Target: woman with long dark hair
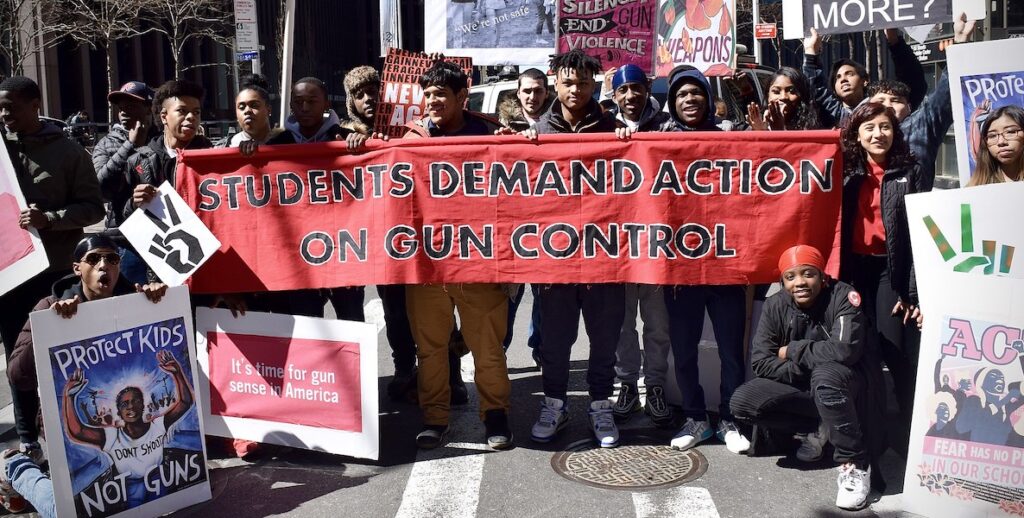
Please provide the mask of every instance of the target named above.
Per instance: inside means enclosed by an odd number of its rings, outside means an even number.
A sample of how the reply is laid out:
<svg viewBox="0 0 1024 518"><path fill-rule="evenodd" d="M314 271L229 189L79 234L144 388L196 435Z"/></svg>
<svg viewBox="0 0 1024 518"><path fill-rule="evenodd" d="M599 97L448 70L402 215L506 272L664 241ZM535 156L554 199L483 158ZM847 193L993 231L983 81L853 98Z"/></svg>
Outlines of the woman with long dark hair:
<svg viewBox="0 0 1024 518"><path fill-rule="evenodd" d="M818 109L811 95L808 81L805 75L797 69L789 67L782 67L773 76L769 87L766 104L763 109L755 103L748 105L748 120L753 130L807 130L820 128L818 117Z"/></svg>
<svg viewBox="0 0 1024 518"><path fill-rule="evenodd" d="M881 104L868 102L855 109L841 135L844 157L843 204L842 215L843 257L840 278L856 288L863 300L858 300L877 334L880 352L893 378L897 401L908 428L912 409L920 335L916 331L922 320L917 298L905 201L904 196L919 191L920 173L916 157L912 154L901 130L895 112ZM899 443L900 452L907 446Z"/></svg>
<svg viewBox="0 0 1024 518"><path fill-rule="evenodd" d="M968 185L973 186L1012 181L1024 180L1024 109L1018 106L1008 105L998 109L989 115L981 126L980 137L977 144L976 165Z"/></svg>

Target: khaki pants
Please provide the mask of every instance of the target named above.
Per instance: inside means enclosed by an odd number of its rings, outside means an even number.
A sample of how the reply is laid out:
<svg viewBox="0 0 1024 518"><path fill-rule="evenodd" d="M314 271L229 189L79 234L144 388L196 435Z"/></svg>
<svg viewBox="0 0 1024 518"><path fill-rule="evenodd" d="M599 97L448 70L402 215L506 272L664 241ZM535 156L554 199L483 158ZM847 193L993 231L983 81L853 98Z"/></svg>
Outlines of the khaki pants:
<svg viewBox="0 0 1024 518"><path fill-rule="evenodd" d="M480 397L480 413L481 419L486 411L496 409L509 410L511 388L502 343L507 331L507 313L508 297L498 284L456 284L452 285L408 285L406 291L407 311L413 335L416 342L419 365L418 388L419 403L424 413L424 423L428 425L446 425L449 419L450 405L449 366L448 356L450 336L455 324L454 309L458 309L461 320L461 332L474 358L476 387Z"/></svg>

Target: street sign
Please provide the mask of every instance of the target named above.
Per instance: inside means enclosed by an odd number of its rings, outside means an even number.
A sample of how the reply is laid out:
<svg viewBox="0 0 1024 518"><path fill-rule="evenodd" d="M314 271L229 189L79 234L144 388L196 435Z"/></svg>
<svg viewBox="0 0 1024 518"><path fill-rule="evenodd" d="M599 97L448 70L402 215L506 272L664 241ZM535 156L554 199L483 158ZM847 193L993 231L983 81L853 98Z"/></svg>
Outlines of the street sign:
<svg viewBox="0 0 1024 518"><path fill-rule="evenodd" d="M256 12L256 0L234 0L234 5L235 19L236 23L257 23Z"/></svg>
<svg viewBox="0 0 1024 518"><path fill-rule="evenodd" d="M256 15L256 4L255 0L234 0L236 36L235 41L235 51L238 53L247 53L258 50L259 46L258 35L258 27Z"/></svg>
<svg viewBox="0 0 1024 518"><path fill-rule="evenodd" d="M775 39L777 36L777 27L776 23L760 23L755 25L755 39Z"/></svg>
<svg viewBox="0 0 1024 518"><path fill-rule="evenodd" d="M252 51L248 52L242 52L236 53L236 57L237 61L250 61L254 59L257 59L259 54L258 51Z"/></svg>

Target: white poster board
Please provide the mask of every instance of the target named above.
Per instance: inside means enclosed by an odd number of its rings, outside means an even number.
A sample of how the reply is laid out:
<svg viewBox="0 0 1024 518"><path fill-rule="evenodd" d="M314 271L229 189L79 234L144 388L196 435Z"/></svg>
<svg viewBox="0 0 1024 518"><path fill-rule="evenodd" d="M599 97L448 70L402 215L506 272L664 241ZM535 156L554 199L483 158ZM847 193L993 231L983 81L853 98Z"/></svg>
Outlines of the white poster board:
<svg viewBox="0 0 1024 518"><path fill-rule="evenodd" d="M538 21L537 2L505 2L501 0L424 0L424 48L427 53L440 52L448 56L462 56L472 58L473 65L482 66L546 62L555 51L557 41L556 12L553 0L545 1L545 17L550 17L550 22L545 18L540 35L535 32Z"/></svg>
<svg viewBox="0 0 1024 518"><path fill-rule="evenodd" d="M161 303L152 303L139 293L79 304L76 316L66 320L50 309L35 312L30 315L49 463L58 515L94 518L110 516L157 516L211 499L201 416L194 389L198 382L189 295L186 287L170 288ZM64 416L73 411L73 420Z"/></svg>
<svg viewBox="0 0 1024 518"><path fill-rule="evenodd" d="M0 138L0 296L46 270L49 266L48 258L36 229L24 230L19 225L20 213L28 207L23 195L13 165L3 138Z"/></svg>
<svg viewBox="0 0 1024 518"><path fill-rule="evenodd" d="M256 441L376 460L379 454L377 366L377 330L373 324L268 313L250 312L236 318L226 309L197 308L197 357L201 369L200 390L207 432L213 435Z"/></svg>
<svg viewBox="0 0 1024 518"><path fill-rule="evenodd" d="M1017 201L1024 192L1024 184L1003 184L910 195L907 204L917 279L925 322L922 332L913 419L904 484L903 504L906 510L928 516L988 517L1024 514L1024 399L1020 391L1024 375L1024 342L1020 323L1024 322L1024 265L1013 259L1014 251L1024 244L1024 230L1017 225L1006 225L1007 217L1019 218L1024 212Z"/></svg>
<svg viewBox="0 0 1024 518"><path fill-rule="evenodd" d="M1015 38L954 45L948 48L946 52L954 118L954 127L960 184L966 187L976 167L977 145L984 149L984 140L980 132L981 126L988 116L1001 107L1008 105L1013 105L1024 108L1024 60L1007 57L1014 56L1024 56L1024 39Z"/></svg>
<svg viewBox="0 0 1024 518"><path fill-rule="evenodd" d="M167 181L158 188L158 194L147 204L136 210L120 227L122 233L149 266L163 282L171 286L180 286L220 248L221 244Z"/></svg>

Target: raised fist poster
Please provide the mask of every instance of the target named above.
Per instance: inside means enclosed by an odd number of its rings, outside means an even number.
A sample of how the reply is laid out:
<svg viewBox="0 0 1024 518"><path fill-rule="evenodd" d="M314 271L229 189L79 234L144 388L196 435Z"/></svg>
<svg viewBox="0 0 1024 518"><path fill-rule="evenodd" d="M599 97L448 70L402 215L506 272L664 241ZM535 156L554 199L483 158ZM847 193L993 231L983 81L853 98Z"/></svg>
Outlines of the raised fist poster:
<svg viewBox="0 0 1024 518"><path fill-rule="evenodd" d="M676 65L692 65L707 76L732 76L736 61L735 49L736 9L735 0L660 0L655 76L666 77Z"/></svg>
<svg viewBox="0 0 1024 518"><path fill-rule="evenodd" d="M201 418L195 394L196 376L191 309L187 287L170 288L162 301L154 304L139 293L79 304L76 316L65 320L49 309L32 313L31 318L47 449L58 515L94 518L113 516L158 516L211 498Z"/></svg>
<svg viewBox="0 0 1024 518"><path fill-rule="evenodd" d="M424 0L423 4L424 20L424 48L427 53L440 52L446 55L466 56L472 58L474 64L481 66L531 63L546 63L556 46L556 0Z"/></svg>
<svg viewBox="0 0 1024 518"><path fill-rule="evenodd" d="M1019 212L1014 201L1024 194L1024 185L1013 183L910 195L906 200L922 311L926 312L921 340L913 419L902 498L906 510L926 516L1024 516L1024 396L1020 393L1024 375L1024 271L1014 254L1024 243L1024 229L1004 222Z"/></svg>
<svg viewBox="0 0 1024 518"><path fill-rule="evenodd" d="M658 7L658 0L621 0L609 2L594 2L583 0L560 0L558 21L559 31L558 52L566 52L577 48L600 60L604 69L631 64L637 65L650 75L653 69Z"/></svg>
<svg viewBox="0 0 1024 518"><path fill-rule="evenodd" d="M209 434L377 460L379 449L377 371L377 331L375 326L367 323L254 312L235 317L226 309L197 308L198 359L201 370L199 391L206 412L203 418Z"/></svg>
<svg viewBox="0 0 1024 518"><path fill-rule="evenodd" d="M0 137L0 296L47 269L50 264L37 231L22 229L19 224L21 211L28 208L18 182L16 173L2 137Z"/></svg>

